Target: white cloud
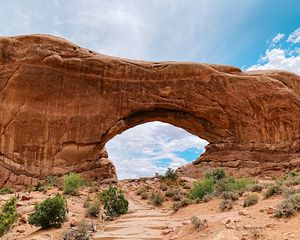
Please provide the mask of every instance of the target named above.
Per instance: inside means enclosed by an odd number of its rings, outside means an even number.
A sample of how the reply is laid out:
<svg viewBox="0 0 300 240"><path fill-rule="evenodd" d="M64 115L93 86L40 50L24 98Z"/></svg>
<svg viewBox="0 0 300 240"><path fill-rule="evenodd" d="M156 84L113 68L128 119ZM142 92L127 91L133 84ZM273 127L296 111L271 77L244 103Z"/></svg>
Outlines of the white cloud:
<svg viewBox="0 0 300 240"><path fill-rule="evenodd" d="M285 47L282 46L275 48L273 43L270 47L272 48L267 49L264 56L260 57L258 64L248 67L247 71L255 70L259 70L274 69L284 70L296 73L300 75L300 53L299 48L287 43L296 43L298 40L300 43L300 28L299 28L291 34L290 34L285 43L289 45ZM279 42L285 35L279 33L273 38L272 42L275 43Z"/></svg>
<svg viewBox="0 0 300 240"><path fill-rule="evenodd" d="M280 41L284 38L285 34L279 33L272 39L272 43L276 43Z"/></svg>
<svg viewBox="0 0 300 240"><path fill-rule="evenodd" d="M234 54L238 49L232 49L228 52L225 45L232 42L232 37L237 35L232 34L233 29L238 30L251 16L251 10L260 3L256 0L238 3L234 0L223 1L219 0L176 0L100 0L66 0L62 1L26 0L15 0L13 1L5 1L0 7L0 35L14 35L38 33L43 33L61 36L80 45L105 54L123 57L158 61L159 60L191 60L215 62L226 62L226 58L230 58L230 54ZM220 38L224 44L219 44Z"/></svg>
<svg viewBox="0 0 300 240"><path fill-rule="evenodd" d="M293 33L290 34L287 40L287 42L290 42L296 44L296 43L300 43L300 28L296 29Z"/></svg>
<svg viewBox="0 0 300 240"><path fill-rule="evenodd" d="M190 148L195 151L197 156L204 151L204 147L208 144L208 142L195 136L190 134L184 130L165 123L157 122L152 122L137 126L126 131L120 135L116 136L107 143L106 146L109 156L116 166L119 178L135 178L143 176L153 176L155 172L161 173L165 172L168 167L176 168L189 162L178 154L178 152L182 152Z"/></svg>

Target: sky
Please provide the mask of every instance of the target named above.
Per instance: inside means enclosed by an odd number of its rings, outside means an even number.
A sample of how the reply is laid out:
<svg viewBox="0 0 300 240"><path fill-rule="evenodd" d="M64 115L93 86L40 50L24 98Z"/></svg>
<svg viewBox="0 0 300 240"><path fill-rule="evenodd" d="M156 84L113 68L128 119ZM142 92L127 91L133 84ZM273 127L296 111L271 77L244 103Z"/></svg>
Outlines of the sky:
<svg viewBox="0 0 300 240"><path fill-rule="evenodd" d="M79 45L104 54L128 58L155 61L171 60L215 63L238 66L243 70L272 69L281 69L300 74L300 0L294 0L150 0L18 0L2 1L0 11L0 36L7 36L38 33L56 35L67 39ZM163 173L168 167L175 168L197 158L205 149L206 141L190 134L183 130L165 123L153 122L132 128L110 140L106 145L110 158L115 164L120 178L131 178L143 176L150 176L157 172Z"/></svg>

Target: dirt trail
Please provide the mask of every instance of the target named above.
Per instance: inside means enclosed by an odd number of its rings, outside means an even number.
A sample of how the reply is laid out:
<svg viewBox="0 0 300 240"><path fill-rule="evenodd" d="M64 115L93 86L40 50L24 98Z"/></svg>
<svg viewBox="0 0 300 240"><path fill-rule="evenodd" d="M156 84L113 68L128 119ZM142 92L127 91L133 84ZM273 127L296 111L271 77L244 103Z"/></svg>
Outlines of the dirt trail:
<svg viewBox="0 0 300 240"><path fill-rule="evenodd" d="M117 219L107 224L103 230L98 232L94 234L92 239L97 240L113 240L122 239L139 240L143 239L152 240L156 240L163 239L163 234L169 230L167 229L171 229L181 225L179 221L173 220L169 217L171 212L158 209L152 207L129 196L128 195L129 205L129 210L127 214L121 216Z"/></svg>

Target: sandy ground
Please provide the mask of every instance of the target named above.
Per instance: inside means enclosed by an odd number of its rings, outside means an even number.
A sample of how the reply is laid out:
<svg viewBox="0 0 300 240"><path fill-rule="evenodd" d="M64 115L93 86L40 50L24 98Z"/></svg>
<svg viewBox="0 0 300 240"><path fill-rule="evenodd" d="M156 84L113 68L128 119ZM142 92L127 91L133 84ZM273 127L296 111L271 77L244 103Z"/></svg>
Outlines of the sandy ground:
<svg viewBox="0 0 300 240"><path fill-rule="evenodd" d="M62 228L58 229L41 230L36 227L30 226L27 222L28 215L33 211L34 204L43 200L50 196L54 196L60 190L56 189L48 190L46 194L41 192L19 193L18 211L21 217L11 230L2 239L8 240L15 239L33 240L56 239L62 239L62 233L72 226L76 226L80 222L85 220L91 223L94 227L94 232L91 239L130 239L134 240L141 239L161 239L168 240L173 239L194 240L198 239L227 240L269 239L271 240L300 239L300 215L287 219L279 219L273 218L271 214L276 206L283 198L282 196L275 196L265 200L260 193L260 200L256 205L245 208L242 207L244 196L234 203L233 209L227 212L220 212L219 205L221 199L216 198L206 203L193 204L180 209L174 213L170 208L172 201L167 201L160 207L155 207L147 200L141 200L141 197L136 194L137 189L142 185L149 184L153 187L158 186L158 181L147 180L146 182L126 181L121 182L117 184L124 189L129 202L129 210L127 214L121 216L113 221L105 221L100 218L86 218L85 213L84 202L89 194L93 194L90 188L86 188L81 191L79 196L67 196L69 212L67 222L63 224ZM196 216L207 219L207 227L202 230L195 229L190 220L191 216ZM14 194L0 195L0 203L1 205Z"/></svg>

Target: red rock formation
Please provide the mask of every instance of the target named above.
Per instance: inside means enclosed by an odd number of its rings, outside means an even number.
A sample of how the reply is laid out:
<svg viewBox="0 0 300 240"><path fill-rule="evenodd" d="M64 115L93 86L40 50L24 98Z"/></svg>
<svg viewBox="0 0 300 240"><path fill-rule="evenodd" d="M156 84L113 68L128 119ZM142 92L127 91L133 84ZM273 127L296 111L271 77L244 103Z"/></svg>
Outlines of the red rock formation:
<svg viewBox="0 0 300 240"><path fill-rule="evenodd" d="M84 172L86 176L111 177L115 175L113 165L106 160L107 156L102 149L108 140L127 129L139 124L156 120L166 122L182 128L211 142L205 154L195 162L194 167L203 166L199 171L209 166L225 166L238 172L248 174L283 172L299 163L300 110L300 77L290 73L275 71L246 73L235 67L198 63L156 62L135 61L102 55L75 45L63 39L44 35L23 36L0 38L0 155L0 185L28 185L48 175L62 174L69 171Z"/></svg>

